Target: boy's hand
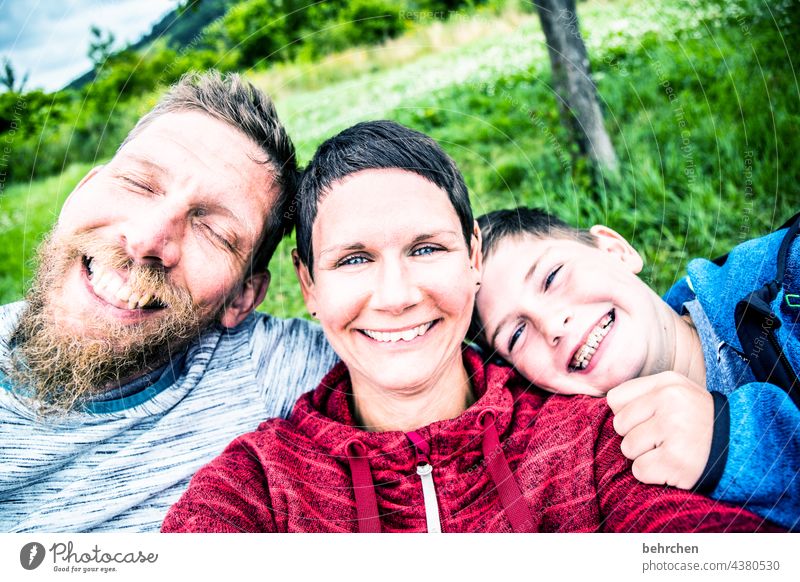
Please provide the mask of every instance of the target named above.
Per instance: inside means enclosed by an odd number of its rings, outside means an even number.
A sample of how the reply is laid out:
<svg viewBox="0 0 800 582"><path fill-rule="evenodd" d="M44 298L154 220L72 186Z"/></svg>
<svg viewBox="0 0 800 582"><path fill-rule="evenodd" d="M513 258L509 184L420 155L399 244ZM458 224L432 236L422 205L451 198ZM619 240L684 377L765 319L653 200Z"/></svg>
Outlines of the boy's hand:
<svg viewBox="0 0 800 582"><path fill-rule="evenodd" d="M634 461L632 469L634 476L640 481L651 484L666 484L683 489L690 489L698 482L709 457L713 432L714 412L713 398L707 390L680 374L673 372L664 372L659 374L634 379L623 383L608 392L607 401L615 416L613 423L616 431L623 439L621 448L624 455Z"/></svg>

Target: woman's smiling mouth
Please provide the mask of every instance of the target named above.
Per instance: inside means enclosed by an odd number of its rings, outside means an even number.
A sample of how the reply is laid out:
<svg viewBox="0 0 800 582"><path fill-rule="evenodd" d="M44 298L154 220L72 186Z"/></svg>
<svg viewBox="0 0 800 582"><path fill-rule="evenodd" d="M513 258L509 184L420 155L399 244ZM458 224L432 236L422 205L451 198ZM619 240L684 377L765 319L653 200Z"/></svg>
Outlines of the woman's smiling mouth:
<svg viewBox="0 0 800 582"><path fill-rule="evenodd" d="M602 342L611 330L613 326L615 318L615 310L612 309L592 328L583 344L578 347L573 354L569 367L569 371L580 371L586 369Z"/></svg>
<svg viewBox="0 0 800 582"><path fill-rule="evenodd" d="M420 325L393 331L384 331L364 329L359 329L358 331L376 341L384 343L395 343L401 341L408 342L412 341L418 337L426 334L434 324L440 320L434 320Z"/></svg>

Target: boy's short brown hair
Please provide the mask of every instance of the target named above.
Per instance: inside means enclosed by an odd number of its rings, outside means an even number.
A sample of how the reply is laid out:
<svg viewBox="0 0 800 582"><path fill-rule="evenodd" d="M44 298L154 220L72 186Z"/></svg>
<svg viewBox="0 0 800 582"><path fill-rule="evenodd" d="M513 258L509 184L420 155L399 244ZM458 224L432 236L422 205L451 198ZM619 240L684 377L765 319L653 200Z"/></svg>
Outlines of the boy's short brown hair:
<svg viewBox="0 0 800 582"><path fill-rule="evenodd" d="M576 228L568 224L556 216L546 212L540 208L529 208L521 206L513 209L507 209L490 212L477 219L480 227L482 238L482 251L484 258L491 254L502 240L508 237L528 235L541 239L551 238L572 239L592 247L596 246L595 238L589 230Z"/></svg>

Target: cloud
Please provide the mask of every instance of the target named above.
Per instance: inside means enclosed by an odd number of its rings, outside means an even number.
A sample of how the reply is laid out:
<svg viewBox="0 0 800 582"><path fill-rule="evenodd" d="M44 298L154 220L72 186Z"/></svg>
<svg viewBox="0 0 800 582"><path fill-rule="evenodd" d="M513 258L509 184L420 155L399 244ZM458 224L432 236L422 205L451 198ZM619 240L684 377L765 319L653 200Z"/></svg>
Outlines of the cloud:
<svg viewBox="0 0 800 582"><path fill-rule="evenodd" d="M50 90L57 90L92 67L87 52L91 36L89 31L91 24L115 33L118 48L129 42L134 42L149 31L154 23L177 5L177 0L64 0L55 3L45 0L0 0L0 55L9 57L20 77L26 72L30 72L28 88L41 87Z"/></svg>

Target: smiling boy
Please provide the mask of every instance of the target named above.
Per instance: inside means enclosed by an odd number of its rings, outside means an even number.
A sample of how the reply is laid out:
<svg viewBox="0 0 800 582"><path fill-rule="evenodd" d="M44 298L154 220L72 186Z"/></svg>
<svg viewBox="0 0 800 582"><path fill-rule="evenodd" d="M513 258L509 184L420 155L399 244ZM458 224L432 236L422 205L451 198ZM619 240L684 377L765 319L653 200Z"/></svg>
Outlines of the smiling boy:
<svg viewBox="0 0 800 582"><path fill-rule="evenodd" d="M756 381L732 331L733 307L742 296L764 284L775 271L775 254L785 231L742 244L732 251L724 268L703 260L690 262L688 278L669 292L664 301L637 276L644 264L640 255L623 237L608 227L597 225L585 232L537 209L518 208L493 212L479 218L483 239L484 267L482 285L476 303L477 337L539 387L558 394L605 395L616 416L613 426L622 437L622 452L633 461L632 472L641 481L704 491L715 498L738 503L787 527L796 528L800 522L800 414L786 392L771 384ZM794 324L797 313L781 312L785 324L779 330L788 357L800 355L800 328ZM797 284L796 259L800 246L796 239L789 252L787 288Z"/></svg>

